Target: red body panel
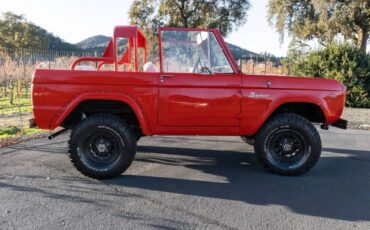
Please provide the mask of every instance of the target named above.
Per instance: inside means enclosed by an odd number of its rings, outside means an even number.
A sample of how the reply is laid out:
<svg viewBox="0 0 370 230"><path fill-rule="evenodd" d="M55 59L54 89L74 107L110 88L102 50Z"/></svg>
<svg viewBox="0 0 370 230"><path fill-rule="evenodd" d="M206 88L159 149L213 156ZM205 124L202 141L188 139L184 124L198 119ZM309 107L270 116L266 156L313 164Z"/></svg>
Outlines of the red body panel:
<svg viewBox="0 0 370 230"><path fill-rule="evenodd" d="M33 101L33 112L36 122L40 128L52 130L59 126L68 115L80 103L87 100L114 100L127 103L135 113L139 121L144 135L170 134L181 135L254 135L274 111L283 104L293 102L303 102L315 104L320 107L324 113L327 125L333 123L339 119L342 112L345 98L345 87L337 81L332 80L290 77L242 75L218 31L213 30L232 66L235 74L210 74L126 72L112 71L49 70L36 70L33 79L32 97Z"/></svg>
<svg viewBox="0 0 370 230"><path fill-rule="evenodd" d="M242 83L242 92L243 96L242 105L241 132L246 135L253 135L261 126L268 117L280 106L286 103L302 102L315 104L320 107L324 114L327 124L333 123L339 119L342 113L344 104L345 96L344 86L340 83L334 80L291 77L244 75ZM250 95L268 95L268 97L254 97Z"/></svg>
<svg viewBox="0 0 370 230"><path fill-rule="evenodd" d="M158 127L239 127L240 103L241 103L240 88L240 76L220 75L188 74L176 74L172 75L166 75L165 79L160 83L158 99Z"/></svg>
<svg viewBox="0 0 370 230"><path fill-rule="evenodd" d="M164 82L159 82L161 73L138 73L55 70L36 70L35 75L39 77L33 80L33 110L36 122L41 129L53 129L59 126L66 116L82 101L92 99L118 100L129 104L138 117L145 135L166 134L232 135L253 135L277 107L285 103L294 102L304 102L316 104L323 110L328 125L338 120L343 110L344 94L341 84L335 81L319 79L309 79L271 76L236 75L209 76L199 75L185 76L185 74L168 77ZM270 88L266 87L266 82L271 82ZM250 97L251 93L255 93L256 97Z"/></svg>
<svg viewBox="0 0 370 230"><path fill-rule="evenodd" d="M121 101L130 105L138 118L145 134L150 134L150 124L155 124L157 120L155 115L152 111L157 111L157 98L159 73L134 73L107 71L81 71L59 70L36 70L33 82L33 111L36 122L40 128L47 129L54 129L59 126L66 116L82 101L98 99L105 100L114 100Z"/></svg>

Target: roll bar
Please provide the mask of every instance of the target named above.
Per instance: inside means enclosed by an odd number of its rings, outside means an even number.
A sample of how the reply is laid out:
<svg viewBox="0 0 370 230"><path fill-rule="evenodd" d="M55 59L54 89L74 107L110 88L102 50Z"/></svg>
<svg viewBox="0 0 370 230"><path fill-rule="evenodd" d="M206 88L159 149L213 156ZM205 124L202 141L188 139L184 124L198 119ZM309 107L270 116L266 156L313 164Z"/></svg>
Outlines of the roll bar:
<svg viewBox="0 0 370 230"><path fill-rule="evenodd" d="M108 64L114 64L115 71L119 71L118 70L119 65L128 65L130 70L133 63L134 65L136 73L138 70L138 48L144 48L144 55L143 59L145 64L147 60L147 56L146 37L138 26L115 26L113 36L103 54L102 57L85 57L79 58L72 63L71 68L73 70L75 70L76 66L82 62L97 62L97 70L100 70L103 65ZM128 46L126 51L118 61L117 55L117 38L128 38ZM132 58L132 54L134 54L134 58Z"/></svg>

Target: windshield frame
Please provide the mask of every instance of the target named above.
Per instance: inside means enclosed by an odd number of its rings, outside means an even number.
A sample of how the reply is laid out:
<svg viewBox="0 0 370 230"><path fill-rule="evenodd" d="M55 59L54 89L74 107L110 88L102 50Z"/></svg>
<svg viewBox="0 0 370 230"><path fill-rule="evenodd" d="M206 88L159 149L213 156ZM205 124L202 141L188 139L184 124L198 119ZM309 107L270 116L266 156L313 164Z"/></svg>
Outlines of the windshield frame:
<svg viewBox="0 0 370 230"><path fill-rule="evenodd" d="M206 32L213 33L217 41L226 57L226 58L230 65L233 71L232 73L226 73L229 74L236 74L240 73L240 69L231 53L227 45L223 39L218 29L214 29L192 28L184 28L164 27L160 27L158 30L159 47L160 63L160 72L163 73L171 73L169 72L164 72L163 64L164 58L162 40L162 31L193 31ZM226 74L224 73L211 73L214 74Z"/></svg>

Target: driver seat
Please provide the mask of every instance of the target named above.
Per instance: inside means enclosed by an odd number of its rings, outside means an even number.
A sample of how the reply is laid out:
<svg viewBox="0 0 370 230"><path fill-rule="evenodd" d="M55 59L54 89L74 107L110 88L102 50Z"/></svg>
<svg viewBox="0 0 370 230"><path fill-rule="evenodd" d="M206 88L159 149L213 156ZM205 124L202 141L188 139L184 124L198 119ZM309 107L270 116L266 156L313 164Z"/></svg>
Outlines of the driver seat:
<svg viewBox="0 0 370 230"><path fill-rule="evenodd" d="M158 71L155 65L151 62L148 62L144 64L143 68L144 72L158 72Z"/></svg>

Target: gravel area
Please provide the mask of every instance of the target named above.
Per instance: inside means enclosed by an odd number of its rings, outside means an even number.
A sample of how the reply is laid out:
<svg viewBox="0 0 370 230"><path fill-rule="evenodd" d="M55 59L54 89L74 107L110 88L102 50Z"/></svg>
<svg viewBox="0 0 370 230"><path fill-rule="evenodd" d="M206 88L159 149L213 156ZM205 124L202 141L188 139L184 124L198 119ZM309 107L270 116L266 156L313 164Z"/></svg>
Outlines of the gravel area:
<svg viewBox="0 0 370 230"><path fill-rule="evenodd" d="M350 108L345 108L345 109L342 115L342 118L347 120L349 121L348 125L352 128L360 128L360 126L364 127L365 124L370 125L370 109Z"/></svg>

